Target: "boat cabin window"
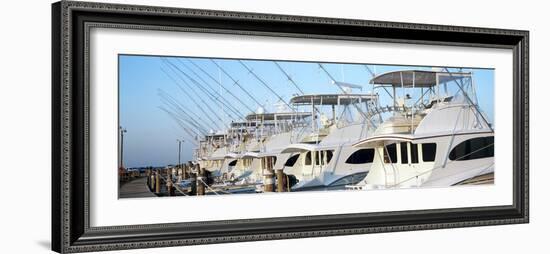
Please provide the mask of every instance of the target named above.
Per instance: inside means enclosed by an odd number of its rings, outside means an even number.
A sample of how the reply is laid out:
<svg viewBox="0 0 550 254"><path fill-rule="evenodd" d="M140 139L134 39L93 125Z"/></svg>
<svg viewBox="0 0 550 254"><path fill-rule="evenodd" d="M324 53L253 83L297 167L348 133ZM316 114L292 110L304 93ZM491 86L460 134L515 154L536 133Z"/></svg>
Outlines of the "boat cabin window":
<svg viewBox="0 0 550 254"><path fill-rule="evenodd" d="M350 164L357 164L372 163L372 162L374 158L374 149L370 148L368 149L361 149L356 151L348 157L345 163Z"/></svg>
<svg viewBox="0 0 550 254"><path fill-rule="evenodd" d="M424 162L431 162L435 161L436 153L436 143L423 143L422 146L422 158Z"/></svg>
<svg viewBox="0 0 550 254"><path fill-rule="evenodd" d="M410 144L411 146L411 163L416 164L418 163L418 144L414 144L412 143Z"/></svg>
<svg viewBox="0 0 550 254"><path fill-rule="evenodd" d="M384 151L384 163L395 163L397 162L397 158L396 143L385 146Z"/></svg>
<svg viewBox="0 0 550 254"><path fill-rule="evenodd" d="M407 142L401 142L400 144L401 162L403 164L408 164L408 154L407 150L408 150L407 146Z"/></svg>
<svg viewBox="0 0 550 254"><path fill-rule="evenodd" d="M275 165L277 160L277 157L275 156L271 156L272 164Z"/></svg>
<svg viewBox="0 0 550 254"><path fill-rule="evenodd" d="M237 162L237 160L234 160L232 161L227 165L231 166L235 166Z"/></svg>
<svg viewBox="0 0 550 254"><path fill-rule="evenodd" d="M325 165L329 163L332 158L333 152L332 150L324 150L320 151L315 151L315 165Z"/></svg>
<svg viewBox="0 0 550 254"><path fill-rule="evenodd" d="M331 150L326 150L325 152L324 150L326 162L328 164L331 160L333 156L333 151Z"/></svg>
<svg viewBox="0 0 550 254"><path fill-rule="evenodd" d="M305 159L305 165L311 165L312 162L311 157L311 152L308 151L306 154Z"/></svg>
<svg viewBox="0 0 550 254"><path fill-rule="evenodd" d="M483 137L470 139L463 142L453 148L449 154L449 160L458 160L460 161L465 160L482 159L480 158L494 157L494 137Z"/></svg>
<svg viewBox="0 0 550 254"><path fill-rule="evenodd" d="M300 154L296 154L292 156L288 159L287 160L285 164L285 167L293 167L297 160Z"/></svg>
<svg viewBox="0 0 550 254"><path fill-rule="evenodd" d="M321 164L320 160L322 155L322 152L320 151L316 151L315 154L315 165L319 165Z"/></svg>
<svg viewBox="0 0 550 254"><path fill-rule="evenodd" d="M449 96L447 97L446 97L441 100L442 99L437 99L430 101L430 103L424 107L427 109L432 108L438 101L449 102L453 99L453 96Z"/></svg>

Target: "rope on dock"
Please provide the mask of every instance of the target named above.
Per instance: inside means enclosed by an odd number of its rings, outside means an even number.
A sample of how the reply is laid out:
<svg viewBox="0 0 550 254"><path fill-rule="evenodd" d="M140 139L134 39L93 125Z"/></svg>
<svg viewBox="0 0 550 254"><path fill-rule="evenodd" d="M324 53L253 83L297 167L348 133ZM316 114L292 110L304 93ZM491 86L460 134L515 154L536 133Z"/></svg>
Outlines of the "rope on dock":
<svg viewBox="0 0 550 254"><path fill-rule="evenodd" d="M207 184L201 179L203 178L197 178L197 180L198 180L211 191L216 195L220 195L215 191Z"/></svg>
<svg viewBox="0 0 550 254"><path fill-rule="evenodd" d="M190 196L188 195L181 190L180 191L180 186L176 184L174 186L177 191L181 193L181 194L185 196Z"/></svg>
<svg viewBox="0 0 550 254"><path fill-rule="evenodd" d="M177 184L173 184L172 186L180 193L185 196L190 196L188 195L181 190L179 185ZM168 182L167 178L166 178L161 175L160 174L161 179L166 183Z"/></svg>
<svg viewBox="0 0 550 254"><path fill-rule="evenodd" d="M161 174L159 174L160 180L166 183L170 182L169 181L173 183L172 185L175 189L177 191L183 195L186 196L192 196L188 194L183 190L182 190L180 185L174 183L173 180L167 178L169 177L167 175L166 177ZM199 181L208 189L216 195L227 194L231 194L233 193L224 190L218 189L220 190L216 190L205 182L201 177L197 178L197 181ZM288 175L287 177L287 185L288 183Z"/></svg>

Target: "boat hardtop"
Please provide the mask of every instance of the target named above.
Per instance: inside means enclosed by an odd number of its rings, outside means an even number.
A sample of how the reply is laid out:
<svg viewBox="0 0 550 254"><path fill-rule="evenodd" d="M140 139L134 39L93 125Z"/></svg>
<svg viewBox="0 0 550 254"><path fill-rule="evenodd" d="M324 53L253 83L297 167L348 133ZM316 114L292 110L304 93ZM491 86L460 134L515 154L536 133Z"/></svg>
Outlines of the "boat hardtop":
<svg viewBox="0 0 550 254"><path fill-rule="evenodd" d="M372 78L369 83L379 85L389 85L395 87L404 87L427 88L435 86L439 84L462 79L462 78L471 76L471 73L467 72L448 72L429 70L401 70L399 71L391 71L380 74Z"/></svg>
<svg viewBox="0 0 550 254"><path fill-rule="evenodd" d="M339 93L337 94L317 94L301 95L295 96L291 98L290 103L294 105L348 105L352 104L357 103L357 100L365 101L374 100L378 99L378 95L374 94L363 94Z"/></svg>

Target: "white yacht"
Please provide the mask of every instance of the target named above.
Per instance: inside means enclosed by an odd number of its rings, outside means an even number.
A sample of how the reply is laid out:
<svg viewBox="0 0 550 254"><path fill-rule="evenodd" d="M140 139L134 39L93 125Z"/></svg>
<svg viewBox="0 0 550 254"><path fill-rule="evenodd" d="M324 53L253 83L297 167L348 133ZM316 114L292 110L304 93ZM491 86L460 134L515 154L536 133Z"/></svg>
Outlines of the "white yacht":
<svg viewBox="0 0 550 254"><path fill-rule="evenodd" d="M292 105L311 107L315 115L312 120L311 133L299 142L287 146L281 153L291 155L284 163L277 163L275 169L284 168L284 173L296 179L296 183L292 187L293 191L322 188L327 189L344 188L345 185L355 183L364 178L370 167L372 161L370 149L357 148L352 146L356 142L365 138L372 132L374 125L367 113L376 103L378 95L366 94L347 94L340 94L304 95L291 98ZM327 106L332 115L330 119L324 110Z"/></svg>
<svg viewBox="0 0 550 254"><path fill-rule="evenodd" d="M377 109L377 111L394 114L376 129L374 134L355 143L353 147L374 150L374 158L368 175L358 184L348 186L349 189L369 189L402 188L432 186L443 187L464 184L473 184L483 182L490 182L494 175L494 128L477 104L475 84L471 73L440 71L410 70L384 73L373 78L370 82L380 89L392 88L394 105ZM405 95L401 98L397 98L397 89ZM419 98L410 97L415 92Z"/></svg>
<svg viewBox="0 0 550 254"><path fill-rule="evenodd" d="M280 151L287 145L293 142L293 130L304 125L304 119L309 118L312 114L305 112L289 112L267 113L260 112L252 114L246 115L246 121L231 124L235 130L240 129L235 139L236 143L231 150L232 152L226 153L224 162L222 165L222 172L226 173L225 179L243 184L263 184L264 177L266 173L265 157L273 157L272 162L285 161L289 158L287 154L281 154ZM242 131L244 125L247 131Z"/></svg>
<svg viewBox="0 0 550 254"><path fill-rule="evenodd" d="M226 133L214 133L205 135L204 140L201 140L199 147L194 159L196 163L200 164L200 167L212 173L212 176L219 177L221 173L221 169L227 149L226 145L227 139Z"/></svg>

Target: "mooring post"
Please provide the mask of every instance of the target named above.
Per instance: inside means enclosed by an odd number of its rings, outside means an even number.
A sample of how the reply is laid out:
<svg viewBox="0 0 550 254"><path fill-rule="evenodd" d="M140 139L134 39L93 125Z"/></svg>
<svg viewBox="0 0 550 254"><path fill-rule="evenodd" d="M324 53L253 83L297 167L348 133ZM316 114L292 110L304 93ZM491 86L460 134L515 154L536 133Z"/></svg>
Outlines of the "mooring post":
<svg viewBox="0 0 550 254"><path fill-rule="evenodd" d="M161 192L161 182L160 177L161 171L159 170L156 171L155 180L155 193L160 194Z"/></svg>
<svg viewBox="0 0 550 254"><path fill-rule="evenodd" d="M277 192L284 192L284 174L282 169L278 169L277 171L276 169L277 185Z"/></svg>
<svg viewBox="0 0 550 254"><path fill-rule="evenodd" d="M149 183L150 183L149 187L151 191L154 191L154 183L155 185L154 181L155 179L154 172L152 169L150 172L149 180L150 179Z"/></svg>
<svg viewBox="0 0 550 254"><path fill-rule="evenodd" d="M273 192L274 190L274 180L273 178L274 174L273 170L272 157L270 156L266 157L264 157L265 162L266 170L264 174L264 192Z"/></svg>
<svg viewBox="0 0 550 254"><path fill-rule="evenodd" d="M187 175L186 173L188 168L188 164L184 164L182 170L182 178L183 180L187 179Z"/></svg>
<svg viewBox="0 0 550 254"><path fill-rule="evenodd" d="M152 181L151 190L155 190L156 186L155 188L156 184L156 176L154 171L152 171L151 176Z"/></svg>
<svg viewBox="0 0 550 254"><path fill-rule="evenodd" d="M195 165L196 175L196 179L197 195L204 195L205 193L205 187L203 182L204 180L204 169L201 168L199 164L197 164Z"/></svg>
<svg viewBox="0 0 550 254"><path fill-rule="evenodd" d="M151 182L150 175L150 171L148 170L145 171L146 175L147 181L146 183L148 188L150 188L151 185L150 180Z"/></svg>
<svg viewBox="0 0 550 254"><path fill-rule="evenodd" d="M166 183L168 195L170 196L174 196L174 191L173 184L171 178L167 178L167 183Z"/></svg>
<svg viewBox="0 0 550 254"><path fill-rule="evenodd" d="M182 167L179 167L177 171L177 178L176 182L177 184L181 183L182 179L183 170Z"/></svg>
<svg viewBox="0 0 550 254"><path fill-rule="evenodd" d="M173 179L177 179L178 175L178 167L176 167L172 169L172 175Z"/></svg>

